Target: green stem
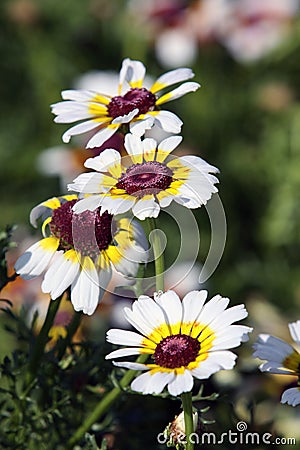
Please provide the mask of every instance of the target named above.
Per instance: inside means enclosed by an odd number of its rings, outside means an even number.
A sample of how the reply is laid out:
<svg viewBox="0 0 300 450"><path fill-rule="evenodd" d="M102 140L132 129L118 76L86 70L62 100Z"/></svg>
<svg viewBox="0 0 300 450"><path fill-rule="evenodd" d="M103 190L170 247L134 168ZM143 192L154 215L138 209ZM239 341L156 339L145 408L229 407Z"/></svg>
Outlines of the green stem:
<svg viewBox="0 0 300 450"><path fill-rule="evenodd" d="M164 256L160 238L158 234L155 231L152 235L152 239L154 258L155 267L156 287L157 292L160 290L164 291ZM157 229L155 219L149 217L147 220L150 232L152 232Z"/></svg>
<svg viewBox="0 0 300 450"><path fill-rule="evenodd" d="M123 389L127 387L136 376L137 374L137 370L128 370L124 375L120 381L119 386L115 387L105 395L92 412L85 420L81 426L77 430L70 439L67 444L67 449L71 449L84 435L92 426L96 422L108 411L110 407L118 398L121 394ZM164 290L164 258L160 238L155 232L153 238L153 248L155 263L156 289L157 291ZM150 231L156 230L155 220L150 218L147 220ZM145 363L148 357L149 356L144 354L139 356L136 361L139 363ZM136 293L136 295L140 295L142 293Z"/></svg>
<svg viewBox="0 0 300 450"><path fill-rule="evenodd" d="M48 341L48 337L49 331L52 325L53 325L54 319L58 310L60 303L62 297L61 297L55 301L51 299L49 305L45 320L38 336L36 339L35 345L31 356L29 362L28 373L26 379L26 385L28 386L33 380L35 376L46 345Z"/></svg>
<svg viewBox="0 0 300 450"><path fill-rule="evenodd" d="M191 435L194 431L193 419L192 400L192 394L193 393L189 392L187 393L183 393L181 397L182 399L182 405L184 413L185 432L186 436L186 445L185 449L188 450L192 450L194 449L194 445L190 438Z"/></svg>

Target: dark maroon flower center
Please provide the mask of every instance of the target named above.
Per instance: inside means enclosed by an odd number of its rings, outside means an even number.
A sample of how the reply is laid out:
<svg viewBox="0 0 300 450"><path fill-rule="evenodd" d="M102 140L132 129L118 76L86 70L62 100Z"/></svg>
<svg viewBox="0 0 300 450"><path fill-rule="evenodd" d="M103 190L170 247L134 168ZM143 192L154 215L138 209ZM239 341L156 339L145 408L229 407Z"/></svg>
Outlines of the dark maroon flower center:
<svg viewBox="0 0 300 450"><path fill-rule="evenodd" d="M49 223L51 234L60 239L59 250L65 250L74 249L85 256L97 257L99 251L107 249L112 240L112 220L113 216L105 212L101 216L98 209L95 211L85 211L79 214L73 214L72 207L78 200L72 200L64 203L58 208L53 211L51 222Z"/></svg>
<svg viewBox="0 0 300 450"><path fill-rule="evenodd" d="M112 118L123 116L128 114L137 108L139 110L139 114L144 114L155 109L156 100L156 96L145 88L133 88L124 95L122 96L117 96L113 97L108 106L108 110L109 114Z"/></svg>
<svg viewBox="0 0 300 450"><path fill-rule="evenodd" d="M186 367L190 362L195 361L200 349L200 344L198 340L187 335L181 334L165 337L157 346L154 355L154 360L156 364L162 367L173 369L178 368L183 366Z"/></svg>
<svg viewBox="0 0 300 450"><path fill-rule="evenodd" d="M120 189L124 189L128 194L132 195L132 194L140 198L148 194L156 194L163 190L167 189L170 185L172 181L172 177L173 173L171 169L160 163L155 161L152 161L141 164L135 164L129 167L119 180L115 187Z"/></svg>

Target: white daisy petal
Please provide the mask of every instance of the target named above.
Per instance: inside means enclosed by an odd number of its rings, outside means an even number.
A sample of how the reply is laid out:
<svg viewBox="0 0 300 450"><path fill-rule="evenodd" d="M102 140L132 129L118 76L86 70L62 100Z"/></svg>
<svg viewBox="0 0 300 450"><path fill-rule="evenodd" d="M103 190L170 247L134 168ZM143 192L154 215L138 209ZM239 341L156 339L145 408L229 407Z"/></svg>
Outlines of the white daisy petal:
<svg viewBox="0 0 300 450"><path fill-rule="evenodd" d="M156 203L155 199L152 195L150 198L143 198L137 201L134 205L132 209L133 214L138 218L138 219L143 220L149 217L152 217L157 218L159 214L160 210L160 207L158 203Z"/></svg>
<svg viewBox="0 0 300 450"><path fill-rule="evenodd" d="M212 321L214 319L220 314L227 308L229 302L229 298L224 298L219 295L216 295L210 300L205 304L202 310L197 318L197 322L209 325Z"/></svg>
<svg viewBox="0 0 300 450"><path fill-rule="evenodd" d="M290 333L292 338L296 344L300 345L300 320L297 321L289 324L288 323Z"/></svg>
<svg viewBox="0 0 300 450"><path fill-rule="evenodd" d="M119 345L132 346L140 346L142 345L143 337L140 335L132 331L116 329L110 329L107 333L107 341L113 344Z"/></svg>
<svg viewBox="0 0 300 450"><path fill-rule="evenodd" d="M193 71L191 69L187 68L180 68L168 72L159 77L151 88L150 91L154 93L157 92L166 87L189 79L193 77L194 75Z"/></svg>
<svg viewBox="0 0 300 450"><path fill-rule="evenodd" d="M173 199L176 201L191 209L198 208L206 204L208 200L212 197L212 194L218 192L218 189L214 185L215 182L218 182L217 178L216 178L211 175L203 174L199 172L198 173L190 174L187 179L178 189L178 195Z"/></svg>
<svg viewBox="0 0 300 450"><path fill-rule="evenodd" d="M113 127L107 127L103 128L94 135L88 142L86 146L86 148L88 148L101 147L109 138L113 136L118 129L118 125Z"/></svg>
<svg viewBox="0 0 300 450"><path fill-rule="evenodd" d="M113 364L118 367L127 368L131 370L133 370L142 371L149 370L148 366L144 364L133 362L119 362L113 361Z"/></svg>
<svg viewBox="0 0 300 450"><path fill-rule="evenodd" d="M111 188L103 185L103 182L105 175L94 172L90 173L84 173L79 175L73 182L68 185L68 190L70 190L82 193L88 193L92 194L106 192Z"/></svg>
<svg viewBox="0 0 300 450"><path fill-rule="evenodd" d="M113 215L121 214L125 213L131 209L135 202L135 200L129 197L130 198L125 198L121 197L119 198L115 197L103 196L99 196L99 204L101 207L101 214L102 214L106 211L110 214L115 214Z"/></svg>
<svg viewBox="0 0 300 450"><path fill-rule="evenodd" d="M33 208L30 213L30 222L36 229L38 219L42 218L44 221L46 217L50 217L51 215L52 210L55 209L60 206L60 201L57 197L53 197L47 201L41 203Z"/></svg>
<svg viewBox="0 0 300 450"><path fill-rule="evenodd" d="M76 125L72 127L65 132L62 137L62 139L64 143L68 143L70 140L72 136L81 134L92 130L102 125L98 122L93 121L95 120L91 120Z"/></svg>
<svg viewBox="0 0 300 450"><path fill-rule="evenodd" d="M260 365L259 368L262 372L266 372L274 374L291 375L294 373L292 370L281 367L283 366L277 361L267 361L267 362Z"/></svg>
<svg viewBox="0 0 300 450"><path fill-rule="evenodd" d="M46 293L50 293L52 299L54 300L60 296L73 282L78 273L80 266L75 250L71 250L71 251L57 255L55 260L47 271L44 278L42 285L42 292Z"/></svg>
<svg viewBox="0 0 300 450"><path fill-rule="evenodd" d="M145 138L142 142L143 148L143 152L144 160L147 161L153 161L156 149L157 143L154 139L150 138Z"/></svg>
<svg viewBox="0 0 300 450"><path fill-rule="evenodd" d="M101 202L101 196L97 195L93 195L95 196L90 196L78 201L73 207L73 211L77 214L79 214L87 210L92 211L93 211L99 207ZM68 185L68 188L74 186L72 185ZM74 189L76 189L75 186Z"/></svg>
<svg viewBox="0 0 300 450"><path fill-rule="evenodd" d="M143 136L144 135L146 130L150 130L153 126L155 120L153 116L149 116L144 119L139 119L135 121L130 124L130 132L135 135L139 137Z"/></svg>
<svg viewBox="0 0 300 450"><path fill-rule="evenodd" d="M131 159L133 159L134 163L142 163L143 159L143 147L141 139L137 136L133 134L127 133L125 136L125 143L124 141L125 148L129 155L135 157Z"/></svg>
<svg viewBox="0 0 300 450"><path fill-rule="evenodd" d="M158 99L156 103L158 105L160 105L164 103L181 97L186 94L191 92L195 92L200 86L198 83L192 82L188 82L181 85L177 88L165 94Z"/></svg>
<svg viewBox="0 0 300 450"><path fill-rule="evenodd" d="M168 390L171 396L178 396L183 393L185 392L189 392L192 390L193 386L193 378L190 372L191 371L186 370L183 374L177 374L174 380L173 381L168 383Z"/></svg>
<svg viewBox="0 0 300 450"><path fill-rule="evenodd" d="M132 313L133 313L131 317L137 322L141 321L148 325L149 335L156 328L160 326L165 323L165 316L162 308L157 305L152 299L146 296L140 296L138 301L133 303L132 308ZM126 307L125 312L128 317L128 312Z"/></svg>
<svg viewBox="0 0 300 450"><path fill-rule="evenodd" d="M183 310L183 314L182 323L192 323L196 320L200 313L207 298L208 292L205 290L198 291L194 290L196 291L192 291L185 295L182 302Z"/></svg>
<svg viewBox="0 0 300 450"><path fill-rule="evenodd" d="M181 324L182 316L183 313L181 300L175 292L170 290L158 296L157 296L155 300L159 306L164 310L166 323L172 326L172 333L175 334L179 333Z"/></svg>
<svg viewBox="0 0 300 450"><path fill-rule="evenodd" d="M151 334L153 330L153 327L148 323L149 322L139 315L138 315L136 311L133 311L128 308L124 308L124 315L127 321L137 330L144 336L147 336Z"/></svg>
<svg viewBox="0 0 300 450"><path fill-rule="evenodd" d="M212 173L219 173L219 169L216 167L208 163L208 162L201 158L197 156L191 155L188 155L184 156L179 158L179 159L184 166L187 166L194 170L197 175L198 170L202 173L207 173L205 174Z"/></svg>
<svg viewBox="0 0 300 450"><path fill-rule="evenodd" d="M300 404L300 392L299 387L296 387L288 389L282 393L281 403L286 403L289 405L294 407Z"/></svg>
<svg viewBox="0 0 300 450"><path fill-rule="evenodd" d="M130 61L132 61L128 58L127 58L123 60L119 75L119 94L121 93L123 85L126 80L128 70L130 65Z"/></svg>
<svg viewBox="0 0 300 450"><path fill-rule="evenodd" d="M131 384L131 389L135 391L140 392L144 394L157 394L161 393L166 385L171 382L174 378L174 374L165 372L159 372L152 374L149 372L147 372L138 376Z"/></svg>
<svg viewBox="0 0 300 450"><path fill-rule="evenodd" d="M220 332L219 329L216 333L216 337L213 343L214 350L222 350L227 349L234 348L240 345L244 340L246 335L252 331L252 328L246 326L238 325L232 325L224 329L224 327Z"/></svg>
<svg viewBox="0 0 300 450"><path fill-rule="evenodd" d="M59 239L52 237L42 239L42 240L34 244L26 250L24 254L19 257L15 264L15 269L16 273L20 275L23 279L28 280L38 276L42 274L45 270L56 252L59 245Z"/></svg>
<svg viewBox="0 0 300 450"><path fill-rule="evenodd" d="M138 355L141 353L140 348L130 347L132 348L124 348L116 350L106 355L106 359L112 359L122 357L130 356L134 355Z"/></svg>
<svg viewBox="0 0 300 450"><path fill-rule="evenodd" d="M105 269L101 269L98 275L99 275L98 282L100 290L99 293L99 303L105 293L108 285L112 277L112 273L111 266L109 266Z"/></svg>
<svg viewBox="0 0 300 450"><path fill-rule="evenodd" d="M155 121L164 131L175 134L180 133L183 122L173 113L169 111L165 111L163 110L158 112L155 112L154 118L155 116Z"/></svg>
<svg viewBox="0 0 300 450"><path fill-rule="evenodd" d="M51 105L52 111L52 112L58 116L67 114L68 113L78 112L87 113L89 109L89 105L86 103L74 101L64 101ZM53 119L56 121L57 118Z"/></svg>
<svg viewBox="0 0 300 450"><path fill-rule="evenodd" d="M122 74L122 79L120 73L120 81L125 80L129 83L130 83L131 87L141 87L142 83L144 79L146 70L144 65L140 61L134 60L126 59L123 64L124 64L124 69L123 69L123 65L121 70Z"/></svg>
<svg viewBox="0 0 300 450"><path fill-rule="evenodd" d="M199 379L207 379L213 374L223 369L229 370L234 367L237 356L233 353L229 351L217 351L215 352L211 352L206 360L200 363L198 367L192 370L191 371L192 375Z"/></svg>
<svg viewBox="0 0 300 450"><path fill-rule="evenodd" d="M98 304L99 298L99 286L98 275L95 267L90 257L85 257L82 262L81 269L73 282L71 286L71 301L76 312L77 311L83 311L83 313L90 315L94 312Z"/></svg>
<svg viewBox="0 0 300 450"><path fill-rule="evenodd" d="M169 206L174 199L174 195L172 194L168 195L163 197L164 198L159 198L158 201L161 208L165 208Z"/></svg>
<svg viewBox="0 0 300 450"><path fill-rule="evenodd" d="M87 159L84 164L85 167L96 170L100 172L105 172L109 171L110 168L117 166L119 166L121 162L121 156L119 152L117 150L113 149L105 149L101 154L95 157Z"/></svg>
<svg viewBox="0 0 300 450"><path fill-rule="evenodd" d="M280 363L289 355L294 351L293 347L287 343L280 339L270 335L266 334L260 334L256 342L253 346L255 350L252 356L262 359L278 361Z"/></svg>
<svg viewBox="0 0 300 450"><path fill-rule="evenodd" d="M229 326L230 325L234 322L244 319L248 314L243 304L240 304L227 309L225 311L221 312L219 316L215 318L211 323L210 321L210 327L214 329L215 330L219 330Z"/></svg>
<svg viewBox="0 0 300 450"><path fill-rule="evenodd" d="M72 123L81 120L91 119L90 118L94 116L85 109L77 109L73 111L67 111L63 113L61 113L55 117L54 122L57 123L64 123L64 124L68 123ZM73 136L74 134L74 129L72 134ZM82 134L80 133L75 133L76 134ZM82 128L80 126L79 130ZM69 138L67 137L70 141L70 136ZM56 114L58 114L57 111ZM94 128L93 126L92 129Z"/></svg>
<svg viewBox="0 0 300 450"><path fill-rule="evenodd" d="M125 115L117 117L116 118L112 120L112 124L121 124L130 122L133 118L137 116L139 112L139 108L138 110L137 108Z"/></svg>
<svg viewBox="0 0 300 450"><path fill-rule="evenodd" d="M97 94L98 93L88 90L66 90L62 91L61 95L64 100L70 100L82 102L90 102Z"/></svg>
<svg viewBox="0 0 300 450"><path fill-rule="evenodd" d="M158 150L166 153L167 154L171 153L174 149L178 147L178 146L182 141L182 136L173 136L169 137L160 142L160 143L158 146Z"/></svg>
<svg viewBox="0 0 300 450"><path fill-rule="evenodd" d="M121 257L118 261L114 262L113 265L116 271L122 274L127 277L134 277L137 273L140 263L147 261L147 252L141 247L131 242L129 247L120 249L119 250Z"/></svg>

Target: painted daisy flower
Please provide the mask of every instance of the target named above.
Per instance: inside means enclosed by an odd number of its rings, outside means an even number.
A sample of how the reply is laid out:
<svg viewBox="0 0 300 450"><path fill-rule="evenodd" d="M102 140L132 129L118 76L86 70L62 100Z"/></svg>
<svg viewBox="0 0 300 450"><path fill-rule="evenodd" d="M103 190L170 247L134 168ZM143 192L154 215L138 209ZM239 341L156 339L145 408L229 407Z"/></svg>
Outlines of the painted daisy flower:
<svg viewBox="0 0 300 450"><path fill-rule="evenodd" d="M113 220L113 216L107 213L100 215L99 210L93 212L87 211L78 215L73 213L72 209L77 200L77 195L68 195L60 197L54 197L40 204L31 211L30 218L32 225L36 227L39 217L43 220L42 230L44 238L30 247L16 262L15 271L25 279L31 279L46 272L42 283L42 291L50 294L53 300L59 297L66 289L71 288L71 301L75 310L91 315L95 310L112 276L112 267L125 276L134 276L137 271L139 262L146 262L147 250L147 242L141 227L137 222L126 219ZM49 235L45 233L49 228Z"/></svg>
<svg viewBox="0 0 300 450"><path fill-rule="evenodd" d="M119 76L118 94L114 96L89 90L67 90L62 92L63 101L52 105L52 112L57 116L54 120L58 123L70 123L83 120L65 132L62 138L65 143L69 142L71 137L93 130L95 133L85 147L90 148L100 146L108 139L124 124L130 124L130 131L140 136L155 123L168 132L177 134L181 131L182 122L176 115L168 111L158 109L162 104L180 97L190 92L196 91L201 85L194 82L187 82L172 90L160 96L158 95L161 91L170 86L192 78L194 74L191 69L183 68L170 71L159 77L149 90L143 86L146 70L144 65L139 61L132 60L128 58L123 61Z"/></svg>
<svg viewBox="0 0 300 450"><path fill-rule="evenodd" d="M217 168L210 165L198 156L171 157L170 152L180 144L182 136L172 136L164 140L159 144L153 139L147 138L143 140L132 134L126 134L125 139L125 147L129 156L121 158L119 152L113 149L108 149L104 151L97 157L87 159L84 165L88 168L98 171L79 175L72 184L67 185L69 190L92 195L81 200L74 206L74 211L78 213L88 209L93 210L101 206L101 213L105 211L111 214L120 214L132 209L133 214L143 221L147 217L158 217L161 208L169 206L172 200L188 208L197 208L205 204L218 189L213 185L219 181L212 173L218 172Z"/></svg>
<svg viewBox="0 0 300 450"><path fill-rule="evenodd" d="M146 364L142 364L134 362L113 362L116 366L146 372L134 379L131 385L132 390L148 394L160 394L167 385L170 395L177 396L182 393L191 391L193 384L193 377L200 379L206 379L214 373L222 369L232 369L237 356L227 349L237 347L252 329L246 326L231 324L248 316L244 305L239 305L226 309L230 300L217 295L206 303L207 291L191 291L181 301L175 292L170 290L162 294L155 294L154 300L143 294L133 303L132 308L124 308L125 316L129 323L141 333L116 329L109 330L107 334L108 342L119 345L124 345L129 347L116 350L107 355L105 359L112 359L132 355L147 354L151 355L152 361Z"/></svg>
<svg viewBox="0 0 300 450"><path fill-rule="evenodd" d="M274 374L296 375L300 380L300 353L289 344L279 338L266 334L260 334L257 341L254 345L255 352L254 350L253 356L267 361L259 366L261 372L268 372ZM300 405L300 386L284 390L281 400L281 403L286 403L292 406ZM300 319L296 322L288 324L291 336L295 343L300 347Z"/></svg>

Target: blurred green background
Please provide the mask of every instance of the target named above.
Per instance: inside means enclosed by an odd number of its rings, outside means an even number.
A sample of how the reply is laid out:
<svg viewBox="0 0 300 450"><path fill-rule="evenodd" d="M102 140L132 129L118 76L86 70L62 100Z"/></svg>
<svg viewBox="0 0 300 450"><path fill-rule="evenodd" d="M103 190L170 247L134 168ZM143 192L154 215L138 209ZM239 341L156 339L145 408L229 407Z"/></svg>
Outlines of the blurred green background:
<svg viewBox="0 0 300 450"><path fill-rule="evenodd" d="M243 299L257 292L291 313L296 312L300 301L299 253L300 243L299 218L300 159L299 54L299 19L295 16L289 34L276 48L261 58L247 63L233 58L220 40L200 43L191 65L202 88L195 94L187 96L167 106L183 119L184 125L182 132L186 146L220 168L220 194L228 220L228 235L225 253L217 270L211 279L214 291L219 290L236 299ZM186 9L194 7L200 2L166 2L171 8L162 9L143 18L143 7L136 2L96 0L59 1L55 0L3 0L0 6L1 35L0 40L1 75L0 92L1 104L0 145L1 227L8 223L28 224L28 213L35 204L47 198L62 193L58 177L47 177L37 171L36 158L45 148L61 145L61 135L68 126L54 124L49 105L60 100L60 90L72 87L76 78L91 70L119 70L122 57L141 59L147 67L147 73L155 77L168 70L156 57L155 40L163 28L173 28L182 22ZM204 210L196 211L199 222L203 221L204 243L209 236L209 229Z"/></svg>

